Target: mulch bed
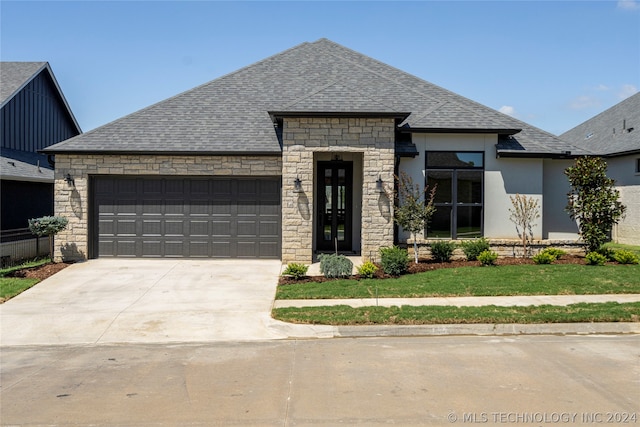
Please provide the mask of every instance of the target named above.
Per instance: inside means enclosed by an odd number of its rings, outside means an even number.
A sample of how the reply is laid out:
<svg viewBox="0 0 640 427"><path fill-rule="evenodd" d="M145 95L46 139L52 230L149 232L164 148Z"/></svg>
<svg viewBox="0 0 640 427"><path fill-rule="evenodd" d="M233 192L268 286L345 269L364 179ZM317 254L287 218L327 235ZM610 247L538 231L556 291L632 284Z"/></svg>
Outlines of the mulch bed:
<svg viewBox="0 0 640 427"><path fill-rule="evenodd" d="M474 266L478 267L482 264L478 261L454 260L447 263L436 262L429 259L420 259L418 265L411 261L409 265L408 274L412 274L441 269L448 268L457 268ZM319 283L336 280L334 279L329 279L323 276L307 276L305 279L298 280L288 277L280 277L279 282L280 285L315 282ZM530 258L510 257L499 258L496 262L497 266L512 265L532 265L536 263ZM584 257L571 255L564 255L553 264L585 264ZM376 278L391 278L394 277L383 273L379 264L376 274ZM360 275L350 276L350 278L360 280Z"/></svg>
<svg viewBox="0 0 640 427"><path fill-rule="evenodd" d="M49 263L41 266L28 268L23 269L15 271L7 275L8 277L29 278L33 278L43 280L49 277L67 267L73 263L59 262L61 263Z"/></svg>

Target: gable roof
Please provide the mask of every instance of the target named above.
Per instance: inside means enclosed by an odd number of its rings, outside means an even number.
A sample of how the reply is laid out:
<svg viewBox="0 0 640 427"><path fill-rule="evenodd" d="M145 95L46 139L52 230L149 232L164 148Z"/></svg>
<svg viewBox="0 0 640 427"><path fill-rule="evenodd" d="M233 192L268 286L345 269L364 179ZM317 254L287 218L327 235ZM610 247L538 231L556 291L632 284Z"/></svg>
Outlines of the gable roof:
<svg viewBox="0 0 640 427"><path fill-rule="evenodd" d="M43 150L52 153L88 152L111 153L201 154L281 154L281 145L273 126L275 117L290 115L375 115L394 116L403 121L399 127L405 132L485 132L503 135L498 145L500 155L556 155L570 151L577 155L580 150L555 136L364 55L325 39L302 44L249 66L58 144Z"/></svg>
<svg viewBox="0 0 640 427"><path fill-rule="evenodd" d="M54 75L48 62L16 62L2 61L0 64L0 108L4 107L10 101L28 84L42 72L47 73L51 79L62 102L67 112L78 132L81 133L82 131Z"/></svg>
<svg viewBox="0 0 640 427"><path fill-rule="evenodd" d="M568 131L561 135L561 138L592 151L596 154L603 156L616 156L636 153L640 153L640 92L627 98L619 103Z"/></svg>
<svg viewBox="0 0 640 427"><path fill-rule="evenodd" d="M52 167L49 163L46 155L26 151L9 149L2 149L0 156L0 177L4 180L11 180L54 183L54 171Z"/></svg>

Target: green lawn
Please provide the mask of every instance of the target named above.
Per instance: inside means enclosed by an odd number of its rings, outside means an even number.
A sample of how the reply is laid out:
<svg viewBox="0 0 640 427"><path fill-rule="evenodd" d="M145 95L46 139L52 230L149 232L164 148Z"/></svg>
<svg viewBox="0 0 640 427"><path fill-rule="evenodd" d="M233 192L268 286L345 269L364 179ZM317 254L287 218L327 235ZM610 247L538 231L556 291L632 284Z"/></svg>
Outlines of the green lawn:
<svg viewBox="0 0 640 427"><path fill-rule="evenodd" d="M434 306L370 307L353 308L345 305L336 306L299 308L295 307L273 309L272 316L276 319L287 322L295 323L335 325L367 325L376 324L407 325L430 324L521 323L563 323L586 322L640 322L640 303L627 303L621 304L612 302L595 304L583 303L566 306L553 306L549 305L520 307L504 307L492 306L470 307Z"/></svg>
<svg viewBox="0 0 640 427"><path fill-rule="evenodd" d="M516 265L493 267L470 267L443 269L422 273L405 275L395 279L370 279L360 280L344 279L320 283L304 283L278 286L276 299L322 299L345 298L441 297L446 296L474 296L596 294L640 293L640 265L618 265L592 266L569 264L551 265Z"/></svg>
<svg viewBox="0 0 640 427"><path fill-rule="evenodd" d="M17 266L0 269L0 302L7 300L19 294L33 286L40 281L38 279L28 278L23 278L5 277L11 273L26 268L34 267L46 264L50 262L49 258L26 262Z"/></svg>

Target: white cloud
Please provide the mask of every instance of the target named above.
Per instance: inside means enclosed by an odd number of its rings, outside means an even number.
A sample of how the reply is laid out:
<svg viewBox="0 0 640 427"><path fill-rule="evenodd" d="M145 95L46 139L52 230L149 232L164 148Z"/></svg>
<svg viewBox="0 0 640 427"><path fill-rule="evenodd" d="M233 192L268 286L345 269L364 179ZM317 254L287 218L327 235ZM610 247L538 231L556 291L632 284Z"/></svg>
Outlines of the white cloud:
<svg viewBox="0 0 640 427"><path fill-rule="evenodd" d="M611 89L607 86L603 84L599 84L596 88L595 86L595 90L600 91L607 91Z"/></svg>
<svg viewBox="0 0 640 427"><path fill-rule="evenodd" d="M512 106L505 106L507 105L500 107L499 110L501 113L514 117L516 116L516 112L514 107Z"/></svg>
<svg viewBox="0 0 640 427"><path fill-rule="evenodd" d="M633 95L638 92L638 88L634 85L630 84L624 84L618 94L617 94L619 99L622 100L627 98Z"/></svg>
<svg viewBox="0 0 640 427"><path fill-rule="evenodd" d="M574 110L579 110L596 107L600 106L600 101L592 96L585 95L581 95L570 102L570 108Z"/></svg>
<svg viewBox="0 0 640 427"><path fill-rule="evenodd" d="M640 3L637 2L639 1L633 0L618 0L617 4L617 8L619 9L628 10L636 10L640 9Z"/></svg>

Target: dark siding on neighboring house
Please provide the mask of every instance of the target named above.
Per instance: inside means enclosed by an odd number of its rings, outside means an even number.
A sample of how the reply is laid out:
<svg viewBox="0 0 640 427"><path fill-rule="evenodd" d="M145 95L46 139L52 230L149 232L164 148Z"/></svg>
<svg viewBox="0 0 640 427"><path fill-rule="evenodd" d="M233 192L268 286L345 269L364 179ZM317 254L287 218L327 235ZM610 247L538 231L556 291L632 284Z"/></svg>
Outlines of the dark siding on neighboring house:
<svg viewBox="0 0 640 427"><path fill-rule="evenodd" d="M8 180L2 180L0 183L1 190L0 191L1 198L0 202L2 207L0 219L2 230L20 229L28 227L28 219L53 214L53 185L49 183L28 182Z"/></svg>
<svg viewBox="0 0 640 427"><path fill-rule="evenodd" d="M18 150L34 152L54 143L62 141L78 134L78 131L68 114L64 103L60 97L52 80L48 73L40 73L7 103L2 109L2 113L0 117L0 124L2 147Z"/></svg>

